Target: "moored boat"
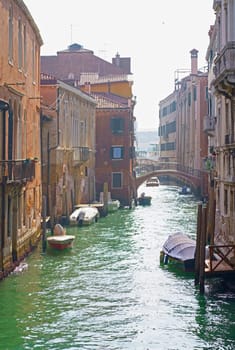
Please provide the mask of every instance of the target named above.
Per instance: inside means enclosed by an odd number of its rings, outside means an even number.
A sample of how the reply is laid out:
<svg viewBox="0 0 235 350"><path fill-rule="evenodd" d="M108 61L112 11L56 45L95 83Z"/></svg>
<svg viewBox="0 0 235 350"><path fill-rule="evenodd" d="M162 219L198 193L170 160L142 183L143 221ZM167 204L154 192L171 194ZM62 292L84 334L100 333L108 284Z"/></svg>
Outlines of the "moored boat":
<svg viewBox="0 0 235 350"><path fill-rule="evenodd" d="M150 205L151 203L151 201L152 197L150 196L146 196L145 193L142 193L140 197L138 197L137 202L138 200L138 204L143 206Z"/></svg>
<svg viewBox="0 0 235 350"><path fill-rule="evenodd" d="M47 241L50 247L51 247L58 250L62 250L68 248L72 248L73 242L75 238L75 236L71 235L66 235L62 236L51 236L47 237Z"/></svg>
<svg viewBox="0 0 235 350"><path fill-rule="evenodd" d="M73 242L75 238L75 236L73 235L67 235L65 230L60 224L56 224L52 236L47 237L47 241L50 247L59 250L63 250L67 248L72 248Z"/></svg>
<svg viewBox="0 0 235 350"><path fill-rule="evenodd" d="M169 235L167 239L163 245L162 249L160 253L160 263L164 265L173 264L179 267L186 272L194 272L195 259L196 241L192 239L184 233L180 232L176 232L176 233Z"/></svg>
<svg viewBox="0 0 235 350"><path fill-rule="evenodd" d="M186 186L184 186L177 192L181 195L188 195L192 193L191 190L191 188Z"/></svg>
<svg viewBox="0 0 235 350"><path fill-rule="evenodd" d="M76 208L70 216L70 224L75 225L81 225L79 226L85 225L89 225L98 221L98 219L100 216L99 212L97 208L93 206L83 206L79 208Z"/></svg>
<svg viewBox="0 0 235 350"><path fill-rule="evenodd" d="M152 186L151 187L155 186L159 186L160 184L158 177L152 177L146 181L146 186L148 187Z"/></svg>
<svg viewBox="0 0 235 350"><path fill-rule="evenodd" d="M120 201L116 199L117 200L113 199L110 199L107 204L107 209L108 213L111 213L117 211L120 207Z"/></svg>

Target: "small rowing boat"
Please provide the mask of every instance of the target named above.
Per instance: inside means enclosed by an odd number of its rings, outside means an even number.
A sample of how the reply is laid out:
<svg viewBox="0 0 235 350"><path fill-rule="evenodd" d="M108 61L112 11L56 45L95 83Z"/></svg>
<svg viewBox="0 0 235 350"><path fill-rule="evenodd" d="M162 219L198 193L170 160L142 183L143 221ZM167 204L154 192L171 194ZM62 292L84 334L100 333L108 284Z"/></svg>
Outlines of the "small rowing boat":
<svg viewBox="0 0 235 350"><path fill-rule="evenodd" d="M56 224L52 236L47 237L47 241L50 247L58 250L62 250L68 248L72 248L73 242L75 238L75 236L73 235L67 235L65 229L60 224Z"/></svg>

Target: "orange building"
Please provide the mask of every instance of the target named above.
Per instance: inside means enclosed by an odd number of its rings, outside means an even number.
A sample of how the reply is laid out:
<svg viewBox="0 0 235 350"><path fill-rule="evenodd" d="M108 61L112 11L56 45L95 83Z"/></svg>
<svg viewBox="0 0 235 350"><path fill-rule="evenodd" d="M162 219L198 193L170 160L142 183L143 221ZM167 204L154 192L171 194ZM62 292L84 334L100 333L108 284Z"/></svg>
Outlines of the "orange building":
<svg viewBox="0 0 235 350"><path fill-rule="evenodd" d="M6 276L31 249L37 242L40 235L41 223L41 182L40 159L40 101L39 78L40 48L42 41L39 31L27 8L22 0L0 0L0 11L1 15L0 28L0 44L1 48L0 59L0 176L0 277Z"/></svg>

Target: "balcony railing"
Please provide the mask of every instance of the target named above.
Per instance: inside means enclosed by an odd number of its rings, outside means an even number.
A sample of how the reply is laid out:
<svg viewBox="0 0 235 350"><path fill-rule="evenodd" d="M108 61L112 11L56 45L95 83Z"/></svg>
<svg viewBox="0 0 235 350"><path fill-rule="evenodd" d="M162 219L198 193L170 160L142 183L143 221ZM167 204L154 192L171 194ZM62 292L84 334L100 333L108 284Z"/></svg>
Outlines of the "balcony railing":
<svg viewBox="0 0 235 350"><path fill-rule="evenodd" d="M234 79L235 75L235 42L228 42L226 46L224 47L215 60L215 63L214 72L216 80L222 80L226 77L228 81L229 82L233 84L235 83Z"/></svg>
<svg viewBox="0 0 235 350"><path fill-rule="evenodd" d="M32 181L35 176L35 160L27 159L23 159L25 160L0 161L0 181L1 183L6 182L21 182Z"/></svg>
<svg viewBox="0 0 235 350"><path fill-rule="evenodd" d="M216 120L214 116L208 116L208 115L204 117L203 124L203 129L205 133L206 131L209 135L210 133L215 131L215 120Z"/></svg>
<svg viewBox="0 0 235 350"><path fill-rule="evenodd" d="M75 164L80 164L87 161L89 158L89 148L87 147L78 147L73 149L73 160Z"/></svg>

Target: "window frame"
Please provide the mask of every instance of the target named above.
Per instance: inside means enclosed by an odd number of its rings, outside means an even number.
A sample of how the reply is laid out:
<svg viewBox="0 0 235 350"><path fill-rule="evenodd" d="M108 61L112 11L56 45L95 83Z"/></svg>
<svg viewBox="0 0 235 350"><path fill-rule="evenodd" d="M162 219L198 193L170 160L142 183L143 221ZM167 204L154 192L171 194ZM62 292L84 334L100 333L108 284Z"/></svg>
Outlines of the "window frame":
<svg viewBox="0 0 235 350"><path fill-rule="evenodd" d="M121 145L113 145L112 147L111 145L110 151L110 155L112 160L123 160L124 158L124 147ZM120 152L120 157L116 156L118 157L115 157L115 152Z"/></svg>
<svg viewBox="0 0 235 350"><path fill-rule="evenodd" d="M122 189L123 187L123 173L121 172L112 172L111 175L111 182L112 180L111 185L112 189ZM119 179L115 179L115 177L116 177L119 176ZM116 187L115 183L118 184Z"/></svg>

